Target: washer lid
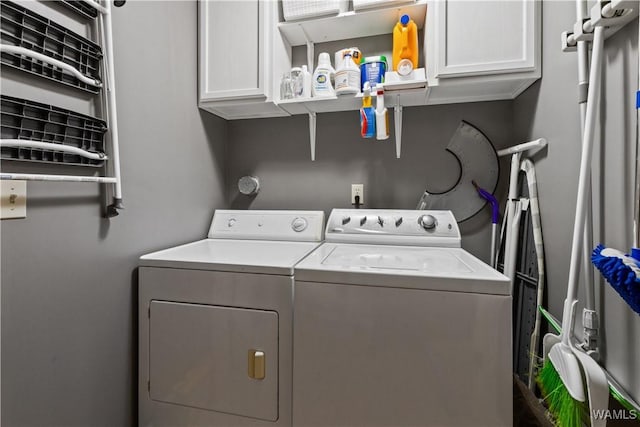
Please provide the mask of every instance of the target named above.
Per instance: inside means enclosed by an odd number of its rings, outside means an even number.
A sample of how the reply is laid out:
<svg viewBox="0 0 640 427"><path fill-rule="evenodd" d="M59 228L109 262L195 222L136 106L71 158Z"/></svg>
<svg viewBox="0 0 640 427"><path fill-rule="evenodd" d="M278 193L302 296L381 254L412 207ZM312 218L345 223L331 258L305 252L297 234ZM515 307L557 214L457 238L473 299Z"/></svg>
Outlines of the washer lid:
<svg viewBox="0 0 640 427"><path fill-rule="evenodd" d="M156 252L145 255L140 258L140 266L179 268L237 272L289 275L293 274L293 266L319 245L315 242L290 242L278 241L244 240L206 239L203 240Z"/></svg>
<svg viewBox="0 0 640 427"><path fill-rule="evenodd" d="M297 265L295 269L296 280L390 287L401 287L459 292L510 295L510 284L509 279L464 250L459 248L438 248L407 246L345 244L325 243Z"/></svg>

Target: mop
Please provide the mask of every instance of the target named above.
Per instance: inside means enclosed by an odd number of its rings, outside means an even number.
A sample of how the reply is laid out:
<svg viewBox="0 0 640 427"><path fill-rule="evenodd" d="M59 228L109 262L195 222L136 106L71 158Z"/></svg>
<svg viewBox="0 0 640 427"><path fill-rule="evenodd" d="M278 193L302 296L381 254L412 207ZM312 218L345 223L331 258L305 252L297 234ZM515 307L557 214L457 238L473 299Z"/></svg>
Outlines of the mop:
<svg viewBox="0 0 640 427"><path fill-rule="evenodd" d="M592 262L598 269L607 281L636 313L640 314L640 187L640 89L636 93L636 154L634 200L634 220L633 247L630 254L611 248L607 248L601 244L594 249L591 258ZM640 88L640 60L639 63L639 72L638 87ZM640 39L640 22L639 24L639 41Z"/></svg>
<svg viewBox="0 0 640 427"><path fill-rule="evenodd" d="M602 407L603 403L608 401L608 390L605 374L596 362L584 352L574 346L571 340L575 318L579 277L580 253L582 248L587 207L588 184L597 113L597 105L599 101L602 60L604 44L604 28L600 26L594 29L592 64L589 77L590 90L588 94L586 120L584 130L576 206L577 208L574 224L568 287L564 304L562 321L563 327L560 337L550 334L545 337L546 346L552 343L547 359L538 377L538 382L550 410L560 426L581 426L583 419L589 417L586 413L586 400L583 373L588 387L588 398L592 410ZM591 412L591 426L606 425L606 420L596 420Z"/></svg>

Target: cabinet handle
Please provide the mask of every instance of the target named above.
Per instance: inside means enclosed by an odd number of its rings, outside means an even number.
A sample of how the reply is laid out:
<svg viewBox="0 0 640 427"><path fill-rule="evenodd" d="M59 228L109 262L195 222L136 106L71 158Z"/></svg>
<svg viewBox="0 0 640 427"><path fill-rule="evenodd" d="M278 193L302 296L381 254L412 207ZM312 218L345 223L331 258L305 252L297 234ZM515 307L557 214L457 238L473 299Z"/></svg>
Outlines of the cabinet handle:
<svg viewBox="0 0 640 427"><path fill-rule="evenodd" d="M253 379L261 380L265 378L265 354L263 351L252 349L248 350L248 376Z"/></svg>

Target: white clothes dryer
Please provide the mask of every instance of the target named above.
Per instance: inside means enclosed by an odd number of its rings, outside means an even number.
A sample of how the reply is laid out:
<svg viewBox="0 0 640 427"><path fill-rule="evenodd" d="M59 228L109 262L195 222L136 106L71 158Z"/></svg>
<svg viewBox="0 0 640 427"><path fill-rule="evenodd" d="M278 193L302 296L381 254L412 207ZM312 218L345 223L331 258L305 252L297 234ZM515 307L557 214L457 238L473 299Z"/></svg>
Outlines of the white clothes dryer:
<svg viewBox="0 0 640 427"><path fill-rule="evenodd" d="M216 210L207 239L142 256L139 271L139 426L291 426L292 316L293 266L319 245L323 235L324 212L303 211L238 211Z"/></svg>
<svg viewBox="0 0 640 427"><path fill-rule="evenodd" d="M407 426L498 427L512 425L512 317L510 283L507 278L461 248L461 237L454 215L448 211L350 210L333 209L327 224L324 243L295 267L294 318L293 426Z"/></svg>

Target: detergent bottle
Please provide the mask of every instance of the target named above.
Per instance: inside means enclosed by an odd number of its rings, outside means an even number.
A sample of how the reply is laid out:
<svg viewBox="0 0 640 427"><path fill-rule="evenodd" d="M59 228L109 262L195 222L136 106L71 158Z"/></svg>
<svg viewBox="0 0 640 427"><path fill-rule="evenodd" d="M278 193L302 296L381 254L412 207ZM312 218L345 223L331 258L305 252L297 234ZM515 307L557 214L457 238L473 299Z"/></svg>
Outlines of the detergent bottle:
<svg viewBox="0 0 640 427"><path fill-rule="evenodd" d="M313 97L330 97L335 96L335 91L331 81L335 75L335 71L331 64L329 53L324 52L319 55L317 68L313 74L312 83L312 91Z"/></svg>
<svg viewBox="0 0 640 427"><path fill-rule="evenodd" d="M335 75L335 90L337 95L348 94L357 94L360 90L360 68L355 63L350 53L346 53L343 58L342 63L339 65Z"/></svg>
<svg viewBox="0 0 640 427"><path fill-rule="evenodd" d="M393 31L393 51L392 55L393 65L393 71L396 71L399 75L406 76L411 74L414 69L418 68L418 35L417 24L405 13L396 24Z"/></svg>

